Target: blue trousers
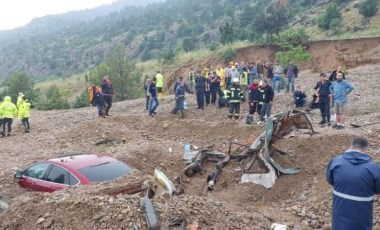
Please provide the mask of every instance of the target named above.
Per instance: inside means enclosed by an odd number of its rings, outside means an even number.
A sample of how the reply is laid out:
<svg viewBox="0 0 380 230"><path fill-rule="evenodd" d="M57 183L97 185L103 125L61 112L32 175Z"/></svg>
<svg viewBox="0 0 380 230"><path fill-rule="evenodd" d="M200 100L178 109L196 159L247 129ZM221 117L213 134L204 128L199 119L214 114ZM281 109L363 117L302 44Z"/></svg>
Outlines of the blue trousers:
<svg viewBox="0 0 380 230"><path fill-rule="evenodd" d="M151 114L154 113L156 109L159 105L158 97L156 95L151 101L150 99L149 106L149 115L153 115Z"/></svg>

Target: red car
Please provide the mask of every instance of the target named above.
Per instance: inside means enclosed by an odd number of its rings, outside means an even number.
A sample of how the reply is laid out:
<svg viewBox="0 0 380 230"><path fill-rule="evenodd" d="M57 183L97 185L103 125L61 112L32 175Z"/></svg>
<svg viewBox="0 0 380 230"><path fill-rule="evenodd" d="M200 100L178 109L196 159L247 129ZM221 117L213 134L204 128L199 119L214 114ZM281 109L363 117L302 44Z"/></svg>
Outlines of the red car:
<svg viewBox="0 0 380 230"><path fill-rule="evenodd" d="M109 156L105 156L94 154L79 154L77 155L70 155L36 162L28 166L22 171L18 171L14 176L18 181L21 186L29 190L35 191L52 192L64 189L70 186L81 185L85 185L100 182L110 181L122 176L128 175L135 170L129 165L123 162L117 160Z"/></svg>

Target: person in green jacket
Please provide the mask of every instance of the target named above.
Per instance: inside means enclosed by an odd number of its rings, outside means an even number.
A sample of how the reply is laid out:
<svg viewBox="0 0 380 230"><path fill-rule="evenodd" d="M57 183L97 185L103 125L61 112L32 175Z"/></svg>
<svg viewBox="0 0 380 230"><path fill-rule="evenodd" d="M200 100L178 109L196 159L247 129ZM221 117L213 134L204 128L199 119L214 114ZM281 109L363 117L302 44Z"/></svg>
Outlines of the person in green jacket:
<svg viewBox="0 0 380 230"><path fill-rule="evenodd" d="M21 117L22 124L24 125L25 129L25 133L28 133L30 129L29 119L30 115L30 110L31 104L28 99L24 96L22 98L22 103L20 103L19 111L18 112L18 116Z"/></svg>
<svg viewBox="0 0 380 230"><path fill-rule="evenodd" d="M3 117L3 123L2 121L3 129L2 137L4 137L6 134L5 130L7 125L7 136L10 136L13 119L16 115L17 113L17 109L15 104L11 102L11 98L10 96L6 96L5 98L4 96L4 102L1 104L0 109L0 117Z"/></svg>
<svg viewBox="0 0 380 230"><path fill-rule="evenodd" d="M155 78L156 78L156 84L158 96L159 101L162 97L163 89L163 75L159 72L161 71L157 71Z"/></svg>

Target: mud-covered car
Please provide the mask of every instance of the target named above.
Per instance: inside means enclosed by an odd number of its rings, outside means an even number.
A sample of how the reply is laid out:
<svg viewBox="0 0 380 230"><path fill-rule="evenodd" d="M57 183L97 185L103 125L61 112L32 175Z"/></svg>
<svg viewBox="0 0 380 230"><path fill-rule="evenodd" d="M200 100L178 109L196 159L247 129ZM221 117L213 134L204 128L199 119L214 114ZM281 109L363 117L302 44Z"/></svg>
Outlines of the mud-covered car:
<svg viewBox="0 0 380 230"><path fill-rule="evenodd" d="M76 155L72 155L59 157L35 162L27 166L21 171L16 172L14 176L20 185L28 190L35 191L52 192L64 189L70 186L83 185L88 185L94 183L110 181L120 177L128 175L136 169L126 163L113 158L109 156L94 154L78 154Z"/></svg>

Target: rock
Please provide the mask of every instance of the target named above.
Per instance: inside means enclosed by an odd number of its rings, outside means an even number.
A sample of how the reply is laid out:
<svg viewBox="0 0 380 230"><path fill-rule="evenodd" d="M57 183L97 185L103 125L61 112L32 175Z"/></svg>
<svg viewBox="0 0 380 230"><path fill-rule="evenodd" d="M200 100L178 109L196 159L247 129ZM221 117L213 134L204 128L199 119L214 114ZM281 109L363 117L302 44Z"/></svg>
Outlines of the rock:
<svg viewBox="0 0 380 230"><path fill-rule="evenodd" d="M41 217L37 219L37 224L40 224L45 221L45 218Z"/></svg>
<svg viewBox="0 0 380 230"><path fill-rule="evenodd" d="M328 224L324 224L326 225L323 225L322 229L325 230L331 230L331 226Z"/></svg>
<svg viewBox="0 0 380 230"><path fill-rule="evenodd" d="M93 218L93 220L97 221L101 219L104 215L103 213L98 213L100 214L96 214Z"/></svg>
<svg viewBox="0 0 380 230"><path fill-rule="evenodd" d="M43 227L46 228L50 228L53 223L53 222L54 221L50 220L48 221L44 223L43 222Z"/></svg>
<svg viewBox="0 0 380 230"><path fill-rule="evenodd" d="M163 123L163 128L165 129L169 127L169 124L166 122Z"/></svg>

